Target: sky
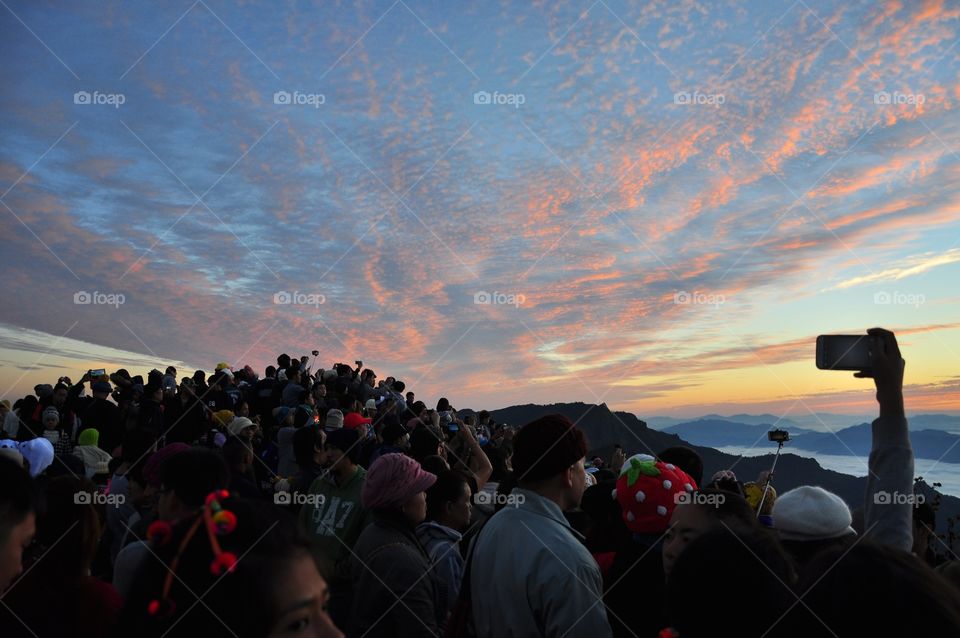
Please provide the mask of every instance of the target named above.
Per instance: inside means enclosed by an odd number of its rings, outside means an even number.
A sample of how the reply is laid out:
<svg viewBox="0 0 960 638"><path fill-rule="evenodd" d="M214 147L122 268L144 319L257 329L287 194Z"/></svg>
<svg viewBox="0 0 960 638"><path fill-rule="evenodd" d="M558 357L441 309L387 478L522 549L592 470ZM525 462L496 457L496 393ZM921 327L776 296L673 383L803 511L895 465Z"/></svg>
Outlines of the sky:
<svg viewBox="0 0 960 638"><path fill-rule="evenodd" d="M69 3L3 0L0 4L0 260L5 274L0 312L0 394L20 397L38 383L100 367L211 369L219 361L262 369L281 352L299 355L318 349L322 366L361 359L380 374L397 376L429 404L446 395L456 407L493 408L522 403L582 401L638 413L689 416L710 412L869 413L875 404L870 381L814 367L816 335L858 333L878 324L896 331L906 360L907 409L917 412L960 411L960 44L960 2L614 2L451 3L404 0L353 3L178 1Z"/></svg>

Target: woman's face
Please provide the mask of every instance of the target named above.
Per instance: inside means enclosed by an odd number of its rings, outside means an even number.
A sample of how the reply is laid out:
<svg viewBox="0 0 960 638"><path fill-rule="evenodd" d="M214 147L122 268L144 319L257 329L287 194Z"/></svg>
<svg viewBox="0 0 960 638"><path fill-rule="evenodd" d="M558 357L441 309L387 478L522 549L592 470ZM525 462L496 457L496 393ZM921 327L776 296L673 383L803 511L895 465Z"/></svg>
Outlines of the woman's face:
<svg viewBox="0 0 960 638"><path fill-rule="evenodd" d="M269 634L270 638L343 638L343 634L337 629L326 612L326 608L329 595L327 584L318 571L314 562L309 555L305 554L294 559L286 561L286 570L282 577L276 579L277 586L274 590L273 608L279 611Z"/></svg>
<svg viewBox="0 0 960 638"><path fill-rule="evenodd" d="M244 402L240 404L238 410L237 415L244 417L249 417L249 405Z"/></svg>
<svg viewBox="0 0 960 638"><path fill-rule="evenodd" d="M461 493L457 499L452 502L450 512L452 525L456 530L461 531L466 530L469 526L472 514L471 491L468 483L463 483Z"/></svg>
<svg viewBox="0 0 960 638"><path fill-rule="evenodd" d="M425 520L427 509L425 492L421 491L413 496L403 505L402 510L407 520L414 526L418 525Z"/></svg>
<svg viewBox="0 0 960 638"><path fill-rule="evenodd" d="M676 506L672 514L669 528L663 544L663 564L665 574L669 576L672 567L678 557L689 543L712 528L715 523L715 519L707 514L702 507L694 504L681 504Z"/></svg>

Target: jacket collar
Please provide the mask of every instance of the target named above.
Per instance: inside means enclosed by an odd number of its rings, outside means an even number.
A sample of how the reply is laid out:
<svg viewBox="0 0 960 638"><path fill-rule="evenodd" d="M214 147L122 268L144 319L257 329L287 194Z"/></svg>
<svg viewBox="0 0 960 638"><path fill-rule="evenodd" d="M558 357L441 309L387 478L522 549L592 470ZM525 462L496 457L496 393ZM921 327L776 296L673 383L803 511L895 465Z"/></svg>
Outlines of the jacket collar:
<svg viewBox="0 0 960 638"><path fill-rule="evenodd" d="M337 485L336 481L332 472L329 472L325 470L324 479L333 486L339 489L345 489L353 483L364 478L366 474L366 470L358 464L354 473L341 485Z"/></svg>
<svg viewBox="0 0 960 638"><path fill-rule="evenodd" d="M521 488L516 488L510 493L524 496L524 502L515 507L549 519L566 528L579 540L583 541L586 538L576 530L572 528L558 505L553 501L540 495L533 491ZM508 504L507 507L513 507Z"/></svg>
<svg viewBox="0 0 960 638"><path fill-rule="evenodd" d="M443 536L455 542L462 540L462 534L452 528L443 525L435 521L425 521L418 526L417 531L419 533L427 533L438 536Z"/></svg>

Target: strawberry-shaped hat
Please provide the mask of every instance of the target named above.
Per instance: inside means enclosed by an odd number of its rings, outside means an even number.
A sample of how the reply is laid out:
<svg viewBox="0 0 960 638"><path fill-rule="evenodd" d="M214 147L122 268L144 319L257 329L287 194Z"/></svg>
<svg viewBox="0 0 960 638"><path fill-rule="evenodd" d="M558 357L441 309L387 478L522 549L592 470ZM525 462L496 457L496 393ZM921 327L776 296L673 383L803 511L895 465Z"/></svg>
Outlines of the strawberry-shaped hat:
<svg viewBox="0 0 960 638"><path fill-rule="evenodd" d="M652 456L644 454L636 454L625 461L613 493L621 506L624 521L629 530L635 533L650 534L662 534L668 527L672 512L678 501L678 495L691 493L698 488L695 481L686 473L674 465L655 460Z"/></svg>

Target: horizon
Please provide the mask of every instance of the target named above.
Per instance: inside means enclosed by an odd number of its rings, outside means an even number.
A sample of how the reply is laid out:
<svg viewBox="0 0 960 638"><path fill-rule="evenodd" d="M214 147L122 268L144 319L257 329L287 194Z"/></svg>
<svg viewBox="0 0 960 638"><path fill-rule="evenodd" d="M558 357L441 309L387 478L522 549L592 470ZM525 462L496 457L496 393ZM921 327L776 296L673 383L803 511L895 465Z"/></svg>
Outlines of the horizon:
<svg viewBox="0 0 960 638"><path fill-rule="evenodd" d="M263 372L281 351L297 356L319 349L321 367L360 358L382 377L395 376L429 404L446 395L454 405L487 408L580 401L648 417L740 413L790 415L876 413L873 381L814 367L816 335L861 333L877 325L896 331L906 365L904 392L908 414L960 413L960 298L954 285L960 274L960 82L960 7L939 4L749 3L734 8L598 2L585 6L455 7L403 0L276 11L273 5L206 2L48 8L21 0L0 7L5 86L0 111L7 126L0 144L0 201L7 279L0 318L0 397L15 399L64 374L76 380L89 368L211 370L219 360Z"/></svg>

